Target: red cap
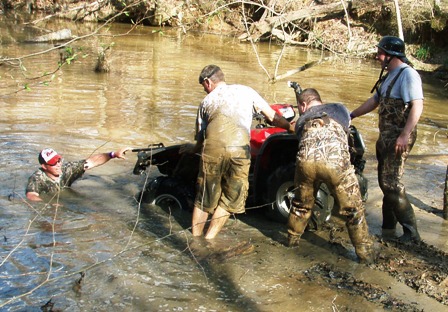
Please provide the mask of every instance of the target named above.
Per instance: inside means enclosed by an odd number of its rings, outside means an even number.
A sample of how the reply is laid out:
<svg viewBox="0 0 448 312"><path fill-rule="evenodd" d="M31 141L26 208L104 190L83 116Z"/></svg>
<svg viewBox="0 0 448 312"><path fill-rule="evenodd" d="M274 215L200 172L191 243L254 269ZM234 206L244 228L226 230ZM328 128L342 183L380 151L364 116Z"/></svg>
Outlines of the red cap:
<svg viewBox="0 0 448 312"><path fill-rule="evenodd" d="M42 150L40 154L39 155L39 161L41 164L46 163L44 164L55 165L62 157L59 155L58 155L56 151L50 148L45 148L47 149Z"/></svg>

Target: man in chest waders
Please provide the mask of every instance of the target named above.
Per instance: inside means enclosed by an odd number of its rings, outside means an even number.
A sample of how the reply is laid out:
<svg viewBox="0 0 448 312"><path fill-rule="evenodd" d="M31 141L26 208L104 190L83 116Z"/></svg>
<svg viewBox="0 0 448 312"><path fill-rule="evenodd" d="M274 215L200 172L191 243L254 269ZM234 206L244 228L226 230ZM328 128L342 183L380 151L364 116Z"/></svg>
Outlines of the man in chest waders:
<svg viewBox="0 0 448 312"><path fill-rule="evenodd" d="M290 247L298 245L301 236L304 232L311 215L317 192L321 183L325 183L331 191L338 203L340 214L347 218L346 224L349 236L359 260L365 263L372 263L375 259L372 240L369 234L360 190L354 167L351 163L348 141L348 134L350 123L350 117L348 109L341 103L323 104L317 90L309 88L296 95L300 117L297 121L295 129L299 141L294 182L295 188L295 197L293 201L288 220L288 238Z"/></svg>
<svg viewBox="0 0 448 312"><path fill-rule="evenodd" d="M376 91L374 95L351 113L352 119L368 113L378 107L379 121L379 137L376 144L376 152L378 163L378 177L379 185L384 195L382 208L383 220L382 227L384 235L388 232L395 232L397 221L402 225L404 234L399 239L403 241L420 241L420 236L417 229L415 214L406 194L404 185L401 181L404 171L404 164L415 142L417 135L417 124L423 110L423 94L421 78L417 72L410 66L405 54L405 44L400 38L389 36L384 36L377 46L377 52L376 59L381 62L382 70L379 78L371 92ZM385 69L388 75L382 76Z"/></svg>

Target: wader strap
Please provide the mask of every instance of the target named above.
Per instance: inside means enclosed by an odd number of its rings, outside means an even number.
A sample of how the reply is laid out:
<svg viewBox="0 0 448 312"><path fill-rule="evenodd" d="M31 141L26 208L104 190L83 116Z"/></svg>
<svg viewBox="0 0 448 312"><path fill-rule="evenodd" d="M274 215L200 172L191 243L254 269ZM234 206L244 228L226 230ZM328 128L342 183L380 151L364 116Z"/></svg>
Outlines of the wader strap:
<svg viewBox="0 0 448 312"><path fill-rule="evenodd" d="M383 77L384 68L383 68L380 73L379 77L372 89L370 93L373 93L376 89L378 96L379 94L379 87L383 81L387 78L388 74L387 74Z"/></svg>
<svg viewBox="0 0 448 312"><path fill-rule="evenodd" d="M391 94L392 89L398 78L401 74L407 67L403 67L394 78L389 85L387 90L386 93L386 98L389 98L390 96L390 92Z"/></svg>

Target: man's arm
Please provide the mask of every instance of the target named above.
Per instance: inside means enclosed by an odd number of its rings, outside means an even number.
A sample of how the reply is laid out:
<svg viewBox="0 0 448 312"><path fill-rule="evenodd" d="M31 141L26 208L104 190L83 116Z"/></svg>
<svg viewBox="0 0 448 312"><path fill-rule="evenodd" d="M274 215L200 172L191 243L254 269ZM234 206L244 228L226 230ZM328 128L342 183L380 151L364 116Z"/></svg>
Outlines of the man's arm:
<svg viewBox="0 0 448 312"><path fill-rule="evenodd" d="M85 162L84 169L87 170L91 169L98 166L102 165L107 162L111 159L114 158L125 159L124 154L128 151L132 149L130 147L126 147L119 150L115 152L105 153L96 154L89 157Z"/></svg>
<svg viewBox="0 0 448 312"><path fill-rule="evenodd" d="M294 125L288 122L285 118L281 116L273 109L269 106L267 107L262 108L261 113L276 127L282 128L288 131L289 132L294 132Z"/></svg>
<svg viewBox="0 0 448 312"><path fill-rule="evenodd" d="M353 120L355 117L359 117L368 113L372 111L377 108L379 103L376 101L374 96L373 96L366 101L360 106L351 112L350 116Z"/></svg>
<svg viewBox="0 0 448 312"><path fill-rule="evenodd" d="M198 139L195 144L188 143L181 146L179 150L179 152L180 154L185 153L192 154L196 154L201 152L203 141L202 139Z"/></svg>
<svg viewBox="0 0 448 312"><path fill-rule="evenodd" d="M402 131L400 135L397 139L395 147L395 151L398 155L406 151L407 146L409 137L411 133L417 124L419 120L423 110L423 102L422 98L417 100L414 100L410 102L412 106L407 120L405 126Z"/></svg>
<svg viewBox="0 0 448 312"><path fill-rule="evenodd" d="M191 154L196 154L201 152L204 140L204 136L205 130L207 124L205 120L203 118L201 112L201 108L203 103L202 101L199 107L198 107L196 120L195 125L195 136L196 144L193 144L189 143L185 144L180 147L179 152L180 154L184 153Z"/></svg>
<svg viewBox="0 0 448 312"><path fill-rule="evenodd" d="M27 192L26 195L27 199L31 201L42 201L42 199L37 192Z"/></svg>

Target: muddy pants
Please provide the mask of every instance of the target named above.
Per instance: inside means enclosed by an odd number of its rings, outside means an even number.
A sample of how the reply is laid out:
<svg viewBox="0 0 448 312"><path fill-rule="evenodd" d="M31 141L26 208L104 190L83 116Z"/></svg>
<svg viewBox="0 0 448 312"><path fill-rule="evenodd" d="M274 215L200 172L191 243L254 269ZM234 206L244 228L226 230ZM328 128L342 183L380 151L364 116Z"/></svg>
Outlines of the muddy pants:
<svg viewBox="0 0 448 312"><path fill-rule="evenodd" d="M304 232L312 212L316 196L321 183L325 183L335 197L340 207L340 214L347 217L346 224L351 241L355 248L356 253L362 261L371 257L371 251L373 243L368 233L368 228L365 218L363 205L357 177L353 167L350 162L350 156L347 143L347 135L341 126L336 122L330 119L329 124L321 123L317 126L305 128L300 142L296 165L295 181L295 198L292 203L288 221L288 232L290 239L298 239Z"/></svg>
<svg viewBox="0 0 448 312"><path fill-rule="evenodd" d="M218 206L230 213L245 213L245 203L248 193L248 177L250 165L250 153L249 146L230 146L222 148L204 148L200 164L200 168L197 180L197 189L195 201L195 207L199 207L204 211L213 214L215 210Z"/></svg>

